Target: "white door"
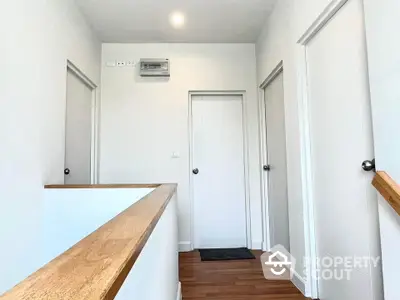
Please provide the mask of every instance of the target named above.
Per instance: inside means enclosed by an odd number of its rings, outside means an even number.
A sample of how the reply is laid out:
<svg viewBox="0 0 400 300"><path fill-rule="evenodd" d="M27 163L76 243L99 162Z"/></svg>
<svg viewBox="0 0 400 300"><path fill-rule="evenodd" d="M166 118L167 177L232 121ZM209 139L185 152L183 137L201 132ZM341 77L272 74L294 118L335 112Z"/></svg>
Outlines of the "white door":
<svg viewBox="0 0 400 300"><path fill-rule="evenodd" d="M265 177L267 181L265 185L268 193L268 212L270 239L271 248L277 245L282 245L290 252L289 226L288 207L287 182L286 145L285 117L284 104L283 71L265 88L264 98L265 104L265 114L267 138L267 158L268 164L265 171L268 171L268 176Z"/></svg>
<svg viewBox="0 0 400 300"><path fill-rule="evenodd" d="M246 221L244 143L242 108L242 96L192 96L192 165L194 169L192 174L193 178L194 214L194 245L196 249L207 248L230 248L246 246Z"/></svg>
<svg viewBox="0 0 400 300"><path fill-rule="evenodd" d="M66 184L91 184L91 178L92 126L92 94L93 90L72 71L68 69L67 80L66 124L66 138L65 169L64 171Z"/></svg>
<svg viewBox="0 0 400 300"><path fill-rule="evenodd" d="M306 46L308 66L311 152L313 171L313 193L315 209L315 226L317 249L317 256L325 261L320 270L336 270L329 266L329 257L350 258L350 265L360 258L380 255L375 251L378 242L377 201L376 194L371 185L373 173L364 171L361 167L363 160L371 160L374 156L369 91L368 73L362 3L362 0L349 0L314 38ZM355 268L337 265L337 278L330 278L328 271L322 274L319 283L320 299L335 300L374 299L374 288L378 283L373 278L380 268L373 268L371 264L365 267L358 264ZM344 271L350 270L349 277Z"/></svg>
<svg viewBox="0 0 400 300"><path fill-rule="evenodd" d="M400 184L400 139L398 138L400 125L400 41L398 32L400 27L400 0L392 0L378 1L374 0L364 0L366 19L371 95L377 166L378 170L387 172L396 182ZM399 253L400 245L400 217L384 198L379 197L379 220L381 237L383 268L383 273L385 296L387 300L400 299L400 292L397 274L400 268L400 257Z"/></svg>

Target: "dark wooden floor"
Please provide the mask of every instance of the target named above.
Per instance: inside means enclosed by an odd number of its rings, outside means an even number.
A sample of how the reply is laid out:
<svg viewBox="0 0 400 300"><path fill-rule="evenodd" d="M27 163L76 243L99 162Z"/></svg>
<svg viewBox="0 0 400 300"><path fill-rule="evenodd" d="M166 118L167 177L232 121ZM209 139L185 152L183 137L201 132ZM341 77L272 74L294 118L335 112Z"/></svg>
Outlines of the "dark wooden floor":
<svg viewBox="0 0 400 300"><path fill-rule="evenodd" d="M180 278L182 285L183 300L203 299L214 300L227 299L242 300L262 299L293 300L302 300L306 299L302 295L290 281L269 281L264 278L259 258L262 253L261 251L253 251L257 259L252 260L217 262L201 262L199 253L197 252L183 253L180 254Z"/></svg>

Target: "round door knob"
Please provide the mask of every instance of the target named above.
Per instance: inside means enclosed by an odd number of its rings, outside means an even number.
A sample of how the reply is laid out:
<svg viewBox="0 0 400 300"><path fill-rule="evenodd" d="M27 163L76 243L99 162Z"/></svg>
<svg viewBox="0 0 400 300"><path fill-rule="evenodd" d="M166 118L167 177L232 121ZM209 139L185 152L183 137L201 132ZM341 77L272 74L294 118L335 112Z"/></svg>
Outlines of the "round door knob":
<svg viewBox="0 0 400 300"><path fill-rule="evenodd" d="M363 170L368 172L373 171L375 171L375 159L371 160L373 161L367 160L362 163L362 168Z"/></svg>
<svg viewBox="0 0 400 300"><path fill-rule="evenodd" d="M264 165L263 168L264 171L270 171L271 170L271 166L269 165Z"/></svg>
<svg viewBox="0 0 400 300"><path fill-rule="evenodd" d="M70 169L66 168L64 171L65 176L66 175L69 175L70 173Z"/></svg>
<svg viewBox="0 0 400 300"><path fill-rule="evenodd" d="M196 169L193 169L192 173L193 171L193 174L197 175L199 173L199 169L195 168Z"/></svg>

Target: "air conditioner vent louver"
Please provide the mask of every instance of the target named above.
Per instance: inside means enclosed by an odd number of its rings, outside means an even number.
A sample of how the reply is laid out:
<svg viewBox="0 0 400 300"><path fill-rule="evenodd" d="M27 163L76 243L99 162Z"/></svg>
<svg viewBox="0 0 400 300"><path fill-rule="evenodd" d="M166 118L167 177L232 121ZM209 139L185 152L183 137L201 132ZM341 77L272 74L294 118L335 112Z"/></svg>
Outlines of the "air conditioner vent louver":
<svg viewBox="0 0 400 300"><path fill-rule="evenodd" d="M145 77L169 77L170 75L170 64L168 59L141 59L140 62L140 76Z"/></svg>

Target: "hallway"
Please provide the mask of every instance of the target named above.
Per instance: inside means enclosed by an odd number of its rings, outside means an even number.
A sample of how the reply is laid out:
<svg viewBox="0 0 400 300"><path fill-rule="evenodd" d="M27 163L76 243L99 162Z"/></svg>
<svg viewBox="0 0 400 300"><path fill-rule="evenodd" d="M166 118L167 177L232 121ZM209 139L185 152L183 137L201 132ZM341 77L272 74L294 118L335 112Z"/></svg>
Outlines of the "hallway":
<svg viewBox="0 0 400 300"><path fill-rule="evenodd" d="M399 300L400 230L400 139L396 138L400 127L400 0L111 0L70 0L54 1L32 0L0 1L1 55L3 62L0 71L0 246L0 300L105 300L223 300L294 300L298 299L351 300ZM198 248L231 249L243 248L253 249L256 259L202 262ZM260 248L274 255L264 262ZM276 271L275 257L287 268ZM264 276L269 270L280 278Z"/></svg>
<svg viewBox="0 0 400 300"><path fill-rule="evenodd" d="M180 280L182 284L182 292L184 300L203 299L211 300L228 299L240 300L261 299L300 300L306 299L296 288L291 282L283 281L268 281L264 278L261 267L260 262L261 251L253 251L257 260L230 261L224 262L201 262L199 252L195 251L196 252L180 253Z"/></svg>

